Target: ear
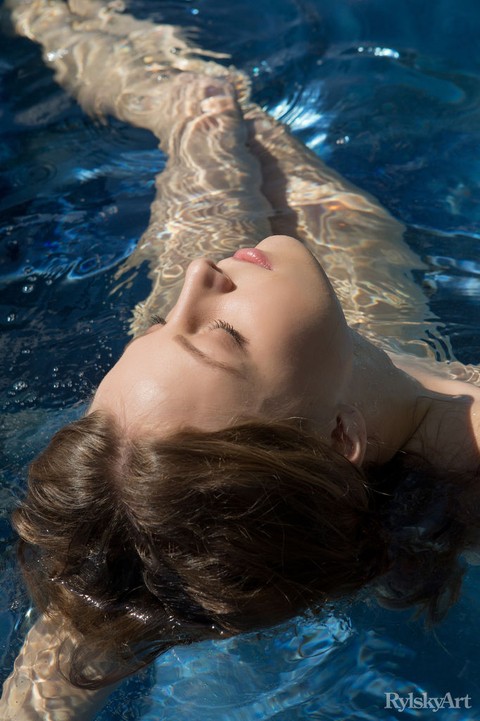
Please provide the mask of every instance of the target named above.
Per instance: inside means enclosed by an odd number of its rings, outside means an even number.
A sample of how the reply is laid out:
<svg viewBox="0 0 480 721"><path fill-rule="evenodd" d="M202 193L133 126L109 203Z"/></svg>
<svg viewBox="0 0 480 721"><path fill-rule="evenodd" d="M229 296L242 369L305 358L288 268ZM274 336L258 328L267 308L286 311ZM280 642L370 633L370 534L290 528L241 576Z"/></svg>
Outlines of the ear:
<svg viewBox="0 0 480 721"><path fill-rule="evenodd" d="M363 416L358 409L350 405L342 405L338 410L336 417L336 423L334 428L331 433L332 447L355 465L360 466L364 459L366 451L367 441L366 425Z"/></svg>

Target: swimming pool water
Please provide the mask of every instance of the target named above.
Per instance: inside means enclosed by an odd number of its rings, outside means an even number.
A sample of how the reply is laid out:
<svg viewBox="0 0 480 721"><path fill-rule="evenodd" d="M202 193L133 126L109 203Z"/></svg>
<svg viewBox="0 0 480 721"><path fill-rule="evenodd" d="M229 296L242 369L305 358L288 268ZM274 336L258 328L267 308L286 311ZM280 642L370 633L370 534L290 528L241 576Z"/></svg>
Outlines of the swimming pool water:
<svg viewBox="0 0 480 721"><path fill-rule="evenodd" d="M255 100L285 122L328 163L375 196L407 225L407 240L428 266L416 279L429 290L431 306L449 332L456 357L469 364L480 359L480 188L480 9L476 0L245 0L233 4L220 0L133 0L128 7L136 15L189 27L199 46L232 54L232 61L252 76ZM0 515L0 622L2 677L8 674L28 620L28 606L16 570L8 514L22 488L25 465L56 427L75 416L126 340L131 307L148 293L145 267L119 289L114 272L147 225L154 178L165 162L151 135L113 121L104 126L86 117L54 82L35 45L10 35L4 24L0 44L0 325L1 329L0 382L2 477ZM234 720L360 719L425 718L429 711L392 712L384 709L384 691L471 694L474 708L469 711L444 709L434 718L471 721L480 718L480 633L478 623L480 572L470 568L461 600L435 632L427 632L406 613L393 613L362 601L317 618L297 619L277 629L219 643L171 650L141 679L127 682L100 716L102 721L171 719Z"/></svg>

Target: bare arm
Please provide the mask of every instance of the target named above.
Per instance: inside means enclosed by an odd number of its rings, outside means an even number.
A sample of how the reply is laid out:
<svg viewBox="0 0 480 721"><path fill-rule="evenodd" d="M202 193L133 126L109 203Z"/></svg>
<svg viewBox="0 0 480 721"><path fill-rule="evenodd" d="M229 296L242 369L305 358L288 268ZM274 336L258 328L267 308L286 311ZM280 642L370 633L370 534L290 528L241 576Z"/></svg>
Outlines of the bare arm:
<svg viewBox="0 0 480 721"><path fill-rule="evenodd" d="M149 227L123 271L148 258L154 278L154 289L146 304L146 311L172 302L188 261L200 252L225 254L238 246L251 244L272 231L297 236L318 256L334 284L350 323L374 340L387 337L392 348L424 355L432 339L439 336L436 319L432 316L425 296L413 279L410 271L423 265L403 240L403 227L379 203L323 164L320 159L250 100L248 82L241 72L198 57L199 50L190 47L178 28L141 21L92 0L76 0L48 5L45 0L37 0L15 11L17 29L43 45L46 60L55 70L57 79L91 114L112 114L135 125L148 128L158 136L170 158L166 171L157 178L157 190ZM228 78L233 83L250 131L250 148L257 161L245 151L245 132L239 115L230 109L223 115L219 104L205 113L201 108L201 87L195 89L195 75L199 86L205 77ZM172 93L172 74L180 70L192 80L189 93ZM189 125L183 143L172 142L172 136L180 139L177 120ZM207 133L206 115L216 115L214 132ZM134 322L134 330L141 328L141 317ZM235 140L229 144L228 134Z"/></svg>
<svg viewBox="0 0 480 721"><path fill-rule="evenodd" d="M426 296L413 278L411 271L425 267L420 259L403 240L404 226L394 218L371 196L350 183L326 165L283 126L265 113L257 106L248 102L243 105L244 116L250 127L250 144L261 165L263 180L262 189L275 211L272 223L274 232L290 234L302 240L321 261L335 288L350 324L372 340L388 339L388 348L425 357L433 340L441 337L437 320L430 310ZM444 338L437 346L441 356L448 341Z"/></svg>
<svg viewBox="0 0 480 721"><path fill-rule="evenodd" d="M227 81L181 73L171 87L172 93L182 108L182 122L170 130L167 149L169 158L166 169L156 178L156 198L152 205L150 222L137 247L124 266L122 272L145 259L150 260L154 282L152 291L142 309L145 316L162 308L171 306L182 283L184 270L190 261L202 254L230 255L242 245L252 245L271 233L269 219L271 208L261 191L261 176L258 161L246 148L247 130L233 88ZM137 316L133 331L141 330L142 318ZM185 107L194 107L187 117ZM207 96L214 91L220 94Z"/></svg>
<svg viewBox="0 0 480 721"><path fill-rule="evenodd" d="M65 648L60 658L61 664L68 664L68 639L63 631L52 621L42 617L31 629L17 658L12 673L5 682L0 703L0 721L90 721L104 704L114 687L97 691L89 691L78 688L69 683L60 672L57 665L57 660L61 644L66 640Z"/></svg>
<svg viewBox="0 0 480 721"><path fill-rule="evenodd" d="M153 291L134 319L133 332L141 330L144 316L153 310L170 305L179 289L187 263L200 254L229 254L242 245L252 245L270 233L271 207L261 191L261 173L258 161L247 149L247 129L237 100L248 96L248 84L244 76L215 63L196 58L176 27L165 25L158 26L110 10L100 3L89 0L62 2L7 0L12 9L12 17L17 31L41 44L45 60L54 70L57 81L76 97L86 111L97 116L111 114L138 127L149 129L160 139L162 148L168 155L167 168L156 178L156 198L152 205L150 222L135 251L121 270L119 277L123 281L124 273L144 260L150 261L154 283Z"/></svg>

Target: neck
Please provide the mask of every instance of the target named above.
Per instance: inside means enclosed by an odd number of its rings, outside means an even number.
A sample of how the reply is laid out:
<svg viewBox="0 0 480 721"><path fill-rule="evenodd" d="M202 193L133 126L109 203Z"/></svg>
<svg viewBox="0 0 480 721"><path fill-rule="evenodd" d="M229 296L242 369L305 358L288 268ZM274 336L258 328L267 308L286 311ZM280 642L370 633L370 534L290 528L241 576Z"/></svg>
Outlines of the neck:
<svg viewBox="0 0 480 721"><path fill-rule="evenodd" d="M474 398L464 395L460 396L436 392L416 378L397 367L385 352L378 348L358 334L354 332L354 365L349 391L350 402L362 413L367 427L368 444L365 463L384 464L400 451L419 454L434 466L453 469L470 470L478 465L480 458L472 427L470 411Z"/></svg>

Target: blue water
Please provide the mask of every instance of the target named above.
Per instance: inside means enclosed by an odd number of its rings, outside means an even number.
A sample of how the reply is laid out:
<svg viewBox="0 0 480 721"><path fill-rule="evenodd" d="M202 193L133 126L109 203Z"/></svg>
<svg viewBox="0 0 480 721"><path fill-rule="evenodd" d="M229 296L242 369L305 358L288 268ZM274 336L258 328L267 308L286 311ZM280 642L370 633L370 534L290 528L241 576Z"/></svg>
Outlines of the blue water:
<svg viewBox="0 0 480 721"><path fill-rule="evenodd" d="M475 363L480 359L480 43L480 8L477 0L225 0L135 0L128 7L137 15L191 27L200 46L232 54L232 61L252 76L255 100L285 122L328 163L375 196L407 225L407 240L428 266L416 279L429 290L431 306L444 325L459 360ZM35 45L4 32L0 36L0 322L1 326L0 381L2 480L0 491L0 624L2 677L8 673L29 620L27 603L16 568L8 514L23 486L24 466L55 428L81 412L84 402L124 345L131 307L148 293L146 267L119 290L114 272L147 225L154 178L165 163L151 135L113 121L105 126L90 120L55 84ZM471 695L473 710L440 710L433 719L478 721L480 714L479 570L469 569L461 600L434 633L426 631L406 613L390 612L363 601L327 612L320 619L297 619L275 630L222 642L171 650L139 680L130 680L115 695L101 719L236 721L318 719L334 721L430 717L431 711L406 711L402 714L384 709L384 692Z"/></svg>

